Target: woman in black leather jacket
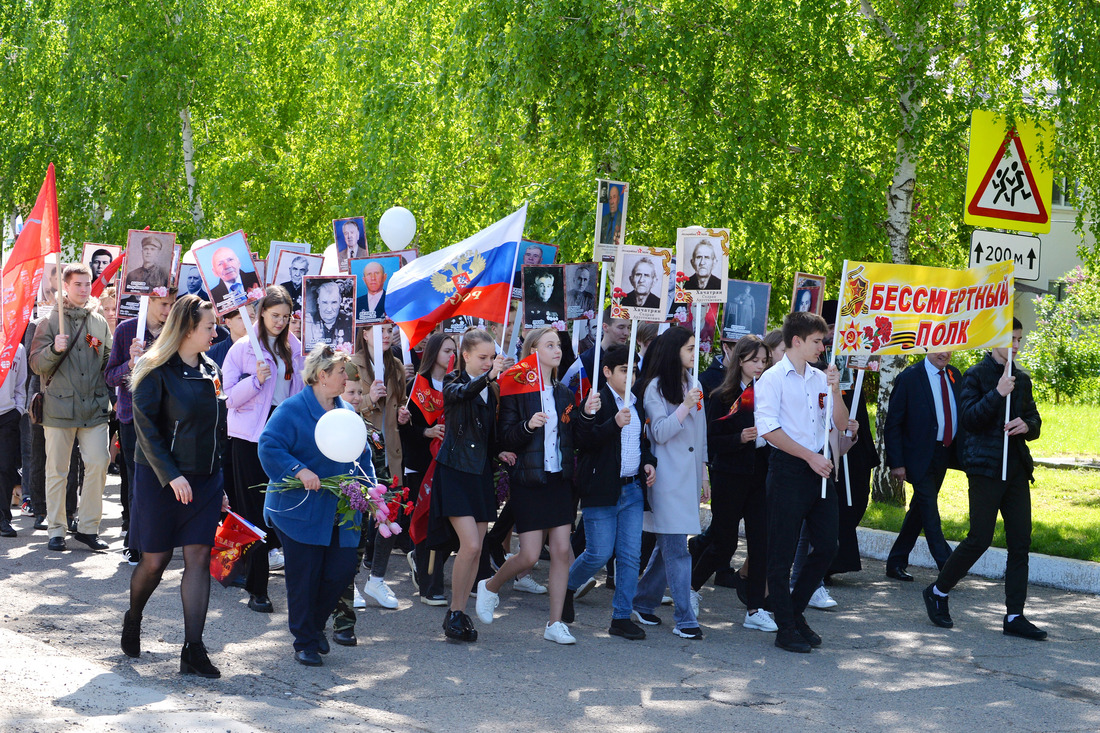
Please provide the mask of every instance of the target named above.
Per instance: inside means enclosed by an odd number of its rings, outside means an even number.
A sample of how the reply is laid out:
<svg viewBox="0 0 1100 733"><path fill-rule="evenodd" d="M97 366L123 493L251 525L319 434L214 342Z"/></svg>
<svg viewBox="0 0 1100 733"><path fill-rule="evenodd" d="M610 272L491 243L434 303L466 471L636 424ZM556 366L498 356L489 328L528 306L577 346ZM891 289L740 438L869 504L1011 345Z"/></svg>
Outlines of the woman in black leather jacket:
<svg viewBox="0 0 1100 733"><path fill-rule="evenodd" d="M496 346L491 336L483 330L473 328L463 336L461 350L462 361L453 379L444 386L444 417L447 428L439 451L432 495L432 516L446 518L458 538L459 546L452 572L452 600L443 624L446 638L460 641L476 641L477 633L464 610L477 573L482 544L489 522L496 520L496 501L491 459L495 452L496 434L497 387L493 384L503 369L504 355L496 353ZM501 453L498 458L514 463L514 455Z"/></svg>
<svg viewBox="0 0 1100 733"><path fill-rule="evenodd" d="M521 549L503 565L494 576L478 583L477 612L482 623L492 623L494 610L499 601L497 594L504 583L531 569L539 558L544 542L548 538L551 560L549 577L550 612L543 638L562 644L572 644L576 642L562 619L571 557L570 534L575 513L572 485L574 462L573 437L574 399L569 389L556 379L556 371L561 362L562 350L559 333L551 327L533 329L524 340L522 359L536 353L542 390L502 396L499 429L501 446L517 453L516 465L511 474L511 499ZM567 613L565 621L572 621L572 613Z"/></svg>
<svg viewBox="0 0 1100 733"><path fill-rule="evenodd" d="M227 407L218 366L205 355L217 333L212 304L190 294L176 301L157 341L136 363L130 381L137 438L135 458L134 494L130 531L131 545L143 553L132 574L130 585L130 607L124 617L121 645L127 656L140 657L140 626L145 605L158 585L176 547L182 547L185 565L181 586L185 632L179 672L213 678L221 675L209 660L202 638L209 599L210 578L209 561L220 513L227 505L221 475L222 454L227 441L226 426Z"/></svg>

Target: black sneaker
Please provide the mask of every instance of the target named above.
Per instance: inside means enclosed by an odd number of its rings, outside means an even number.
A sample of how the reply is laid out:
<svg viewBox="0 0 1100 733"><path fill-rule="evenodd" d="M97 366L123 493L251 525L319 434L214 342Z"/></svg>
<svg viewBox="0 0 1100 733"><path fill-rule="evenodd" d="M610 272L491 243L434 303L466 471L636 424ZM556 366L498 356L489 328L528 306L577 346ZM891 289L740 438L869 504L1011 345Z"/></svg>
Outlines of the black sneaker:
<svg viewBox="0 0 1100 733"><path fill-rule="evenodd" d="M619 636L629 640L641 640L646 638L646 634L644 630L629 619L612 619L608 633L613 636Z"/></svg>
<svg viewBox="0 0 1100 733"><path fill-rule="evenodd" d="M637 623L649 626L656 626L661 625L662 621L658 616L650 613L642 613L635 610L632 614L632 620L636 621Z"/></svg>
<svg viewBox="0 0 1100 733"><path fill-rule="evenodd" d="M811 646L797 629L792 627L778 629L774 644L777 647L787 651L797 653L811 653Z"/></svg>
<svg viewBox="0 0 1100 733"><path fill-rule="evenodd" d="M141 559L141 552L131 547L125 547L123 550L123 555L127 562L131 566L135 566L139 564Z"/></svg>
<svg viewBox="0 0 1100 733"><path fill-rule="evenodd" d="M1048 636L1047 632L1038 628L1021 614L1016 616L1012 621L1008 621L1006 614L1003 624L1003 634L1033 640L1045 640Z"/></svg>
<svg viewBox="0 0 1100 733"><path fill-rule="evenodd" d="M673 627L673 633L682 638L690 640L701 640L703 637L703 633L700 627L692 627L681 629Z"/></svg>
<svg viewBox="0 0 1100 733"><path fill-rule="evenodd" d="M109 544L99 538L97 534L88 534L75 532L73 536L74 539L86 545L93 550L100 551L109 549Z"/></svg>
<svg viewBox="0 0 1100 733"><path fill-rule="evenodd" d="M804 615L798 614L795 618L795 628L803 637L811 647L819 647L822 643L822 638L815 632L811 629L805 619Z"/></svg>
<svg viewBox="0 0 1100 733"><path fill-rule="evenodd" d="M43 515L35 515L35 520L32 526L34 530L43 531L47 530L48 526L46 518L46 515L42 514Z"/></svg>
<svg viewBox="0 0 1100 733"><path fill-rule="evenodd" d="M574 601L575 591L571 590L567 588L566 591L561 616L561 620L568 625L574 623L575 617Z"/></svg>
<svg viewBox="0 0 1100 733"><path fill-rule="evenodd" d="M923 595L928 616L934 625L943 628L953 628L953 622L950 616L947 597L935 594L933 590L934 584L925 588Z"/></svg>
<svg viewBox="0 0 1100 733"><path fill-rule="evenodd" d="M65 551L67 548L64 537L51 537L48 542L48 549L52 551Z"/></svg>
<svg viewBox="0 0 1100 733"><path fill-rule="evenodd" d="M124 623L121 635L121 649L128 656L132 658L137 658L141 656L140 643L142 616L133 616L129 610L124 615Z"/></svg>
<svg viewBox="0 0 1100 733"><path fill-rule="evenodd" d="M0 521L0 537L16 537L17 533L14 529L9 523Z"/></svg>

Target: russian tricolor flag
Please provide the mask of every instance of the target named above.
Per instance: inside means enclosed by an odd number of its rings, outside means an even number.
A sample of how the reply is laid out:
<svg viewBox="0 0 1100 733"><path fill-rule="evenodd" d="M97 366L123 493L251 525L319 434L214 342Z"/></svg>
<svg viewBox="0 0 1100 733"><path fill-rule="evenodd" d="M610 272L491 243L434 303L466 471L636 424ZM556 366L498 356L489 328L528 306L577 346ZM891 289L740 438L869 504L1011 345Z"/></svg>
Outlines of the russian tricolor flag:
<svg viewBox="0 0 1100 733"><path fill-rule="evenodd" d="M443 320L458 316L467 316L502 322L508 312L513 278L528 205L524 204L519 210L465 240L435 252L419 257L391 277L386 289L386 313L405 333L411 345L419 343Z"/></svg>

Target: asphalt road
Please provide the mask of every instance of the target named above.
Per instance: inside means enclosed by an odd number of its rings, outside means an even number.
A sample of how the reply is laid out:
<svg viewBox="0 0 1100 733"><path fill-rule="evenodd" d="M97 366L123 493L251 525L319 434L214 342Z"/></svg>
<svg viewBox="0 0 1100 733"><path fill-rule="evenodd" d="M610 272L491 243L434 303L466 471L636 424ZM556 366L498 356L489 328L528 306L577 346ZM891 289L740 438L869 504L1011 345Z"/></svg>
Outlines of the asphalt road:
<svg viewBox="0 0 1100 733"><path fill-rule="evenodd" d="M918 582L904 584L884 578L882 563L873 561L831 589L840 606L831 612L809 611L808 621L825 639L823 647L806 656L775 649L772 635L741 628L744 612L731 590L706 587L702 594L703 641L683 641L670 633L671 608L659 611L666 623L638 643L607 636L611 594L602 584L577 603L576 647L561 647L542 639L548 597L504 592L494 625L478 625L481 640L470 646L444 642L441 629L443 610L418 603L404 558L392 559L389 580L402 605L392 612L372 606L360 613L357 648L333 647L322 668L304 668L293 661L281 574L272 579L273 616L249 611L245 592L214 585L205 639L223 679L207 681L177 674L183 624L178 591L182 560L177 556L145 613L142 659L130 660L118 650L130 569L120 555L117 480L111 480L103 534L113 551L95 554L70 540L68 553L47 552L45 533L30 531L31 518L17 518L18 539L0 539L0 731L304 731L308 730L579 731L735 730L740 731L986 731L1100 731L1100 599L1033 586L1027 615L1051 633L1048 642L1034 642L1002 636L1003 591L999 582L968 578L952 595L953 630L936 629L927 621L919 591L932 579L930 571L914 569ZM547 567L543 562L534 575L545 584Z"/></svg>

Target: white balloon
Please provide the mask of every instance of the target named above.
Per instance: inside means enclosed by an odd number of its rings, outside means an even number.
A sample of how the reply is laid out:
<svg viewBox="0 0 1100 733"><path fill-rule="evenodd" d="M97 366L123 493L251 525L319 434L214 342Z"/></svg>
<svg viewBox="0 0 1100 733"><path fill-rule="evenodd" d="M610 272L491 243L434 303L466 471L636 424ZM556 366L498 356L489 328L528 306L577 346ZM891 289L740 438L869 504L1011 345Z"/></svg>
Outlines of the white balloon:
<svg viewBox="0 0 1100 733"><path fill-rule="evenodd" d="M322 454L335 462L348 463L357 460L364 451L367 440L366 426L362 418L352 410L337 408L329 411L318 420L315 430L315 441Z"/></svg>
<svg viewBox="0 0 1100 733"><path fill-rule="evenodd" d="M381 239L391 251L395 251L406 248L415 238L417 224L414 215L405 207L390 207L380 218L378 228Z"/></svg>
<svg viewBox="0 0 1100 733"><path fill-rule="evenodd" d="M323 254L323 260L321 270L321 275L336 275L340 274L338 255L335 242L327 246Z"/></svg>

